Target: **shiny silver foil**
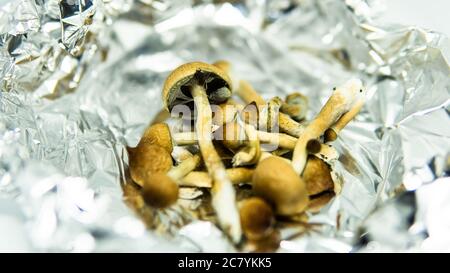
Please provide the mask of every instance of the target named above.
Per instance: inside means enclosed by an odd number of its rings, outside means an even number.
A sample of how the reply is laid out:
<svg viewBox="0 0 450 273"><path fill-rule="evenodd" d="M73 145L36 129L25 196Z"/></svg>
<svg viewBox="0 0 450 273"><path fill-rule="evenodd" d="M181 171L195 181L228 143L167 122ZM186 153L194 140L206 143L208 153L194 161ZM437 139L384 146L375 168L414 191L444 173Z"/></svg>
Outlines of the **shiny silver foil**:
<svg viewBox="0 0 450 273"><path fill-rule="evenodd" d="M334 169L341 183L340 193L317 214L310 215L309 221L314 227L298 234L296 230L283 230L279 252L317 252L450 251L450 128L449 124L450 78L450 43L445 35L414 27L392 25L377 21L377 15L382 12L383 2L366 0L338 1L327 0L269 1L193 1L105 0L0 0L0 73L1 77L0 114L0 251L62 252L174 252L194 251L231 252L236 250L213 223L206 221L191 221L167 237L148 230L123 201L121 184L126 183L127 159L125 147L136 145L146 126L162 107L160 95L163 81L170 71L184 62L198 60L211 62L224 58L232 62L235 76L249 80L265 98L300 91L310 98L310 118L318 112L334 87L353 77L360 77L367 87L368 100L362 112L344 130L335 145L341 155Z"/></svg>

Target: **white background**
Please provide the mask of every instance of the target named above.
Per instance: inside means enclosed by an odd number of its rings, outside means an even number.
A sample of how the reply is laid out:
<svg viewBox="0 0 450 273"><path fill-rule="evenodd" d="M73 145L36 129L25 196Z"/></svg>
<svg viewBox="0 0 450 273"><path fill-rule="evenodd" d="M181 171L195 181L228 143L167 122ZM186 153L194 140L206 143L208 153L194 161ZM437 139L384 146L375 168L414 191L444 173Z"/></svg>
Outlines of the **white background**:
<svg viewBox="0 0 450 273"><path fill-rule="evenodd" d="M450 0L385 0L386 9L381 17L384 22L399 23L405 25L413 25L437 31L444 33L448 36L450 36Z"/></svg>

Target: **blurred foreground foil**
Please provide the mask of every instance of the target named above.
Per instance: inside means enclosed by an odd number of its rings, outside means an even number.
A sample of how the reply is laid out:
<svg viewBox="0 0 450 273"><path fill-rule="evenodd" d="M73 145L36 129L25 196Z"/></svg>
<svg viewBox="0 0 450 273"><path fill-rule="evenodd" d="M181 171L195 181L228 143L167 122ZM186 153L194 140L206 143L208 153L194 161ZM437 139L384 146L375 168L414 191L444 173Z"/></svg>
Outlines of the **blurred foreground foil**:
<svg viewBox="0 0 450 273"><path fill-rule="evenodd" d="M145 128L161 107L160 91L164 79L172 69L184 62L195 60L211 62L221 59L231 60L238 76L243 75L267 98L298 90L309 96L312 110L308 115L314 116L329 95L332 88L351 77L361 77L367 86L369 99L362 112L342 133L336 145L341 155L335 169L342 183L340 193L317 214L310 215L309 221L315 228L299 234L294 230L283 230L279 252L450 251L450 156L449 96L450 90L450 45L447 37L438 33L413 27L389 25L376 19L383 6L381 1L230 1L195 1L192 5L184 1L80 0L2 1L0 12L0 73L1 77L0 112L0 230L0 251L29 251L105 252L112 251L235 251L218 228L208 221L193 221L176 230L172 235L162 235L146 230L145 226L123 202L121 185L126 183L127 158L124 146L135 146Z"/></svg>

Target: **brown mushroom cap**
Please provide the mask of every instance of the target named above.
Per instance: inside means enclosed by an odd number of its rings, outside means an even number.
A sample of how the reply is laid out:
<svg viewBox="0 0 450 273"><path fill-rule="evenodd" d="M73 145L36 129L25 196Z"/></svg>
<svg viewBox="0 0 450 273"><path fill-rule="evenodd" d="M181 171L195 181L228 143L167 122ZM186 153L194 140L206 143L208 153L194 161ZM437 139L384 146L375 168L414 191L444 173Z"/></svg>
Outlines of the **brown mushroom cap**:
<svg viewBox="0 0 450 273"><path fill-rule="evenodd" d="M152 173L161 172L165 173L171 169L172 165L172 160L171 156L166 149L160 146L153 144L143 144L138 146L135 148L129 149L129 166L131 178L138 184L142 187L146 177Z"/></svg>
<svg viewBox="0 0 450 273"><path fill-rule="evenodd" d="M273 225L275 221L272 209L264 200L258 197L252 197L245 200L240 204L240 216L242 228L245 235L249 240L259 240L264 238L269 235L273 229Z"/></svg>
<svg viewBox="0 0 450 273"><path fill-rule="evenodd" d="M232 88L231 81L227 73L217 66L201 62L190 62L182 65L175 69L167 78L164 84L162 95L165 106L167 110L171 111L174 106L180 104L186 104L187 102L186 98L192 98L189 87L196 84L200 84L204 87L211 102L219 104L227 100L231 95L231 93L225 97L215 96L214 93L223 88L228 88L231 92Z"/></svg>
<svg viewBox="0 0 450 273"><path fill-rule="evenodd" d="M274 205L277 214L282 215L292 215L300 213L304 211L308 204L309 199L304 181L295 172L292 166L279 157L271 156L261 161L258 165L254 173L252 186L255 193Z"/></svg>
<svg viewBox="0 0 450 273"><path fill-rule="evenodd" d="M147 128L139 143L154 144L158 145L164 148L171 154L173 150L173 146L172 139L169 127L166 123L156 123Z"/></svg>
<svg viewBox="0 0 450 273"><path fill-rule="evenodd" d="M159 172L149 174L144 180L142 195L145 202L148 205L155 208L166 208L173 204L177 201L179 189L177 183L175 182L169 177L164 173Z"/></svg>
<svg viewBox="0 0 450 273"><path fill-rule="evenodd" d="M310 196L318 194L325 191L333 191L334 185L331 175L331 170L328 164L316 157L309 155L305 168L303 172L302 177L306 184L306 188Z"/></svg>

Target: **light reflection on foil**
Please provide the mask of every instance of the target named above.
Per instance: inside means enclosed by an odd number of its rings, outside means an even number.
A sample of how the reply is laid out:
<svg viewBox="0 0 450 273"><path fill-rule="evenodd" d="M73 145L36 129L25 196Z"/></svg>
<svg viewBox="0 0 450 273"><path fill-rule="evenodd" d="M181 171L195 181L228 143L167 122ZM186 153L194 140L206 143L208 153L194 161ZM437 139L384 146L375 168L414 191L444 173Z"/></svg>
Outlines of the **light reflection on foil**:
<svg viewBox="0 0 450 273"><path fill-rule="evenodd" d="M448 108L450 94L449 43L446 36L416 28L387 25L375 19L382 8L380 1L235 1L231 4L201 4L191 7L184 1L141 1L108 0L59 2L22 0L6 2L0 10L0 71L2 91L0 97L0 226L15 232L7 234L9 243L5 245L0 234L0 251L70 251L74 252L147 251L235 251L217 227L207 221L195 221L181 228L177 237L161 236L146 230L144 225L123 202L121 184L126 176L127 160L125 145L134 146L148 123L161 107L160 90L164 79L171 70L181 63L193 60L214 61L225 58L233 63L233 79L248 79L265 98L299 91L309 96L312 116L319 110L333 87L352 77L361 77L367 86L368 100L362 112L342 133L336 144L340 157L334 168L336 175L343 181L340 193L316 215L311 215L309 221L319 227L314 231L281 243L279 252L308 252L449 251L448 210L448 185L450 138Z"/></svg>

